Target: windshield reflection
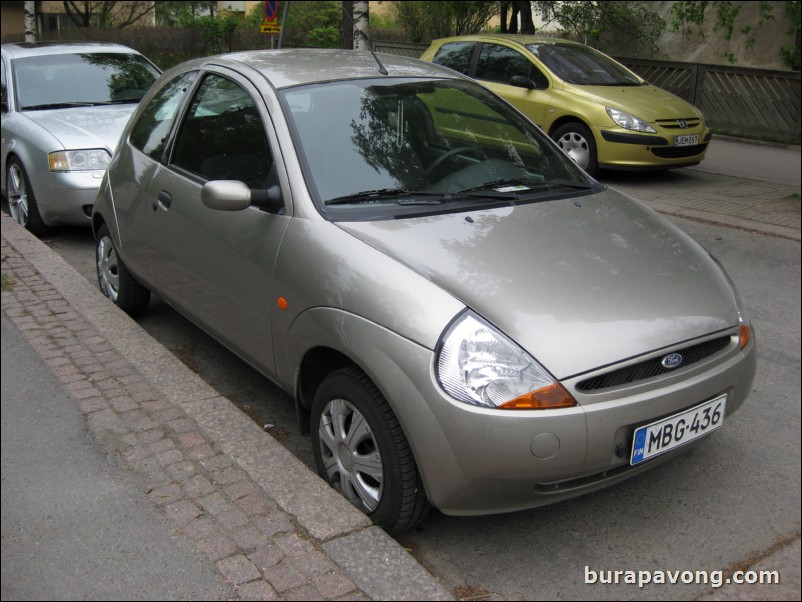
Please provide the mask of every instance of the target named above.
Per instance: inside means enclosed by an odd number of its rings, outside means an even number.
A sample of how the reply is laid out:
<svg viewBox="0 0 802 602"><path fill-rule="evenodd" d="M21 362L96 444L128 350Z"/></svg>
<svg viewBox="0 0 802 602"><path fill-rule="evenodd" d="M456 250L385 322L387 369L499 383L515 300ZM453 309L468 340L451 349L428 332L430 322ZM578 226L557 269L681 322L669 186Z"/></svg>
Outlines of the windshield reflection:
<svg viewBox="0 0 802 602"><path fill-rule="evenodd" d="M18 105L21 110L28 110L138 102L159 75L158 70L140 55L121 53L88 53L80 54L46 55L17 59L13 61L14 78Z"/></svg>
<svg viewBox="0 0 802 602"><path fill-rule="evenodd" d="M390 81L363 80L305 86L284 90L282 101L290 119L310 190L322 213L347 211L367 211L366 206L381 207L385 213L397 210L390 205L415 197L440 193L444 199L465 190L479 190L491 183L503 188L505 182L542 184L552 182L587 184L587 177L530 122L484 89L470 82L397 79Z"/></svg>

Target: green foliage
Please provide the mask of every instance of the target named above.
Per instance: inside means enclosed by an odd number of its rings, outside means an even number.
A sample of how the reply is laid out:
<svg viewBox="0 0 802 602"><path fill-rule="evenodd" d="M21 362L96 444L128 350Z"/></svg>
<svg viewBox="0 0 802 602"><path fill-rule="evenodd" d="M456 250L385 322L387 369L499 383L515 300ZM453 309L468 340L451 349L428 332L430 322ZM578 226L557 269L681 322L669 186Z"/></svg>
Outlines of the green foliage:
<svg viewBox="0 0 802 602"><path fill-rule="evenodd" d="M560 26L565 34L599 49L612 45L621 45L622 40L626 40L631 49L654 48L657 39L665 28L665 23L658 13L654 11L652 2L642 1L538 1L532 3L536 12L548 23L555 22Z"/></svg>
<svg viewBox="0 0 802 602"><path fill-rule="evenodd" d="M208 55L234 51L234 45L235 33L244 20L238 13L224 11L215 16L206 15L198 16L189 12L183 13L179 18L179 25L197 31L200 35L203 45L203 52Z"/></svg>
<svg viewBox="0 0 802 602"><path fill-rule="evenodd" d="M394 2L389 6L393 21L403 29L409 42L426 42L438 38L479 32L498 11L498 2L468 1L451 1L442 0L435 2L413 1Z"/></svg>
<svg viewBox="0 0 802 602"><path fill-rule="evenodd" d="M340 44L340 29L342 21L342 2L336 1L305 1L303 2L291 2L287 15L285 36L292 39L292 46L339 48ZM284 10L279 2L279 15Z"/></svg>
<svg viewBox="0 0 802 602"><path fill-rule="evenodd" d="M789 21L788 34L794 37L794 45L785 45L781 47L780 52L782 57L793 70L799 71L802 64L800 46L800 21L801 23L800 8L801 2L798 0L784 3L786 15Z"/></svg>

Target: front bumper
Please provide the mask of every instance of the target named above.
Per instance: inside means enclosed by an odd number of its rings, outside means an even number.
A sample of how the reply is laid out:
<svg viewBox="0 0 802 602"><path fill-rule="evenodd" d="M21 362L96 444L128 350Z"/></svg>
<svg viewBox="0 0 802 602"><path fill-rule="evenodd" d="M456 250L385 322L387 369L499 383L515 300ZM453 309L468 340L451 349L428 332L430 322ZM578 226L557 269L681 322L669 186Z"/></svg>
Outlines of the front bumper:
<svg viewBox="0 0 802 602"><path fill-rule="evenodd" d="M91 209L97 197L104 171L87 171L85 172L49 172L43 182L44 186L33 186L39 211L45 223L51 226L69 225L90 226Z"/></svg>
<svg viewBox="0 0 802 602"><path fill-rule="evenodd" d="M407 366L404 372L427 369L430 373L430 387L411 387L412 381L396 381L397 389L385 392L401 422L415 455L428 496L432 504L446 514L471 515L507 512L537 507L597 490L642 472L679 453L685 446L636 466L628 465L632 434L637 427L686 409L724 393L728 395L727 416L731 415L744 401L751 387L756 365L755 345L752 341L744 350L739 349L737 343L703 361L674 373L590 394L582 394L573 387L587 375L563 382L581 404L575 408L545 411L488 410L454 401L444 394L434 382L431 354L418 354L417 366Z"/></svg>
<svg viewBox="0 0 802 602"><path fill-rule="evenodd" d="M685 129L671 129L659 128L656 134L645 134L635 133L620 129L593 128L597 144L599 167L607 169L630 170L664 168L675 168L698 164L703 160L712 135L709 129L702 127ZM675 137L697 135L699 143L695 145L683 146L674 146Z"/></svg>

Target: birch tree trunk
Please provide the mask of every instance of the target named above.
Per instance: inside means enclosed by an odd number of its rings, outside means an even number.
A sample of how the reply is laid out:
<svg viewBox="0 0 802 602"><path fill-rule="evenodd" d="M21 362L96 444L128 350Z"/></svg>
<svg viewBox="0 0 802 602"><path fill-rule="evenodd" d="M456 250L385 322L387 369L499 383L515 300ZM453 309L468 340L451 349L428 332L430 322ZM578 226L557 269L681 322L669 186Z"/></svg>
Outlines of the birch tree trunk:
<svg viewBox="0 0 802 602"><path fill-rule="evenodd" d="M35 8L35 1L24 1L24 18L25 42L27 43L36 41L36 31Z"/></svg>
<svg viewBox="0 0 802 602"><path fill-rule="evenodd" d="M368 36L369 22L369 12L368 8L369 4L367 1L353 1L354 30L353 47L356 50L369 50Z"/></svg>

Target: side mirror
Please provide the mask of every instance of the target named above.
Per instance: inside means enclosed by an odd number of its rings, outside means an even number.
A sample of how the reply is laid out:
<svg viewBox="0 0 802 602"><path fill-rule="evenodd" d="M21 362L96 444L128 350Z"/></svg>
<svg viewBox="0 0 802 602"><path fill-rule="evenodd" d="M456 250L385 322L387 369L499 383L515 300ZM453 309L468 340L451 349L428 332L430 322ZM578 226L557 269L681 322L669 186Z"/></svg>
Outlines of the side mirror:
<svg viewBox="0 0 802 602"><path fill-rule="evenodd" d="M527 89L535 89L536 85L534 81L527 77L523 75L514 75L510 80L510 85Z"/></svg>
<svg viewBox="0 0 802 602"><path fill-rule="evenodd" d="M201 200L205 206L211 209L223 211L240 211L252 206L267 210L272 213L276 213L284 207L280 187L276 184L267 189L251 189L243 182L235 180L217 180L205 183L201 190Z"/></svg>

